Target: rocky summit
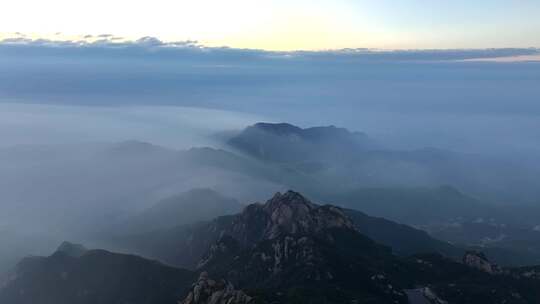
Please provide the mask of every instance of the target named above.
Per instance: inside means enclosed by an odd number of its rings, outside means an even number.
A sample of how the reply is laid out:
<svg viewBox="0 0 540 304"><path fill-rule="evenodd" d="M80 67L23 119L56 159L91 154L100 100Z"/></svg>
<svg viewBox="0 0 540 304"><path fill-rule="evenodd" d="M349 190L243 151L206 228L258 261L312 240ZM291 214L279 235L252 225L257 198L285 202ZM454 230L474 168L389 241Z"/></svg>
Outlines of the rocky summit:
<svg viewBox="0 0 540 304"><path fill-rule="evenodd" d="M80 257L89 251L81 244L76 244L65 241L57 248L56 253L59 254L64 254L68 256L75 257Z"/></svg>
<svg viewBox="0 0 540 304"><path fill-rule="evenodd" d="M199 265L199 270L208 271L212 277L225 277L250 294L259 294L258 298L266 301L293 302L295 297L322 303L337 303L342 300L347 302L363 298L392 303L405 303L406 295L387 280L371 280L373 276L391 271L383 265L392 266L394 258L389 248L379 245L356 231L352 222L339 207L315 205L296 191L276 194L264 204L254 204L247 206L241 214L237 215L204 257Z"/></svg>
<svg viewBox="0 0 540 304"><path fill-rule="evenodd" d="M313 203L299 193L292 191L288 191L282 194L278 192L264 204L256 203L248 206L232 220L231 224L222 232L220 237L200 263L198 268L203 268L216 260L224 259L224 255L233 255L243 250L251 250L264 243L271 243L272 255L275 259L274 272L283 260L282 256L288 258L291 250L301 250L303 258L313 258L313 250L307 247L313 244L312 236L320 236L332 229L342 229L354 231L354 225L340 208L332 206L321 206ZM267 261L272 257L266 257L266 253L256 252L263 256L263 260ZM229 260L234 256L228 256Z"/></svg>
<svg viewBox="0 0 540 304"><path fill-rule="evenodd" d="M325 229L336 228L354 229L353 223L344 213L341 209L333 206L321 206L314 204L297 192L291 191L284 193L277 193L269 200L264 204L253 204L249 206L234 220L228 233L232 236L241 241L244 245L251 245L255 242L277 238L286 235L304 235L317 233Z"/></svg>

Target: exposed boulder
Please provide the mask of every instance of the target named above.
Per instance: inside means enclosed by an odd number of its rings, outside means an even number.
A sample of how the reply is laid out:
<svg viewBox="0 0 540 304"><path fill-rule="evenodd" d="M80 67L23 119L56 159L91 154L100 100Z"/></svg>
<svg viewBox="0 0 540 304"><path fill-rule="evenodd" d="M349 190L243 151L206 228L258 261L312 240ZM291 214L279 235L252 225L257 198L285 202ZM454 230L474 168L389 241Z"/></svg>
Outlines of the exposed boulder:
<svg viewBox="0 0 540 304"><path fill-rule="evenodd" d="M208 278L208 274L206 272L202 272L197 282L194 283L187 297L182 301L178 302L178 304L247 304L253 302L253 298L247 295L242 290L235 290L233 285L229 282L225 280L216 281Z"/></svg>
<svg viewBox="0 0 540 304"><path fill-rule="evenodd" d="M429 287L425 287L423 288L422 289L422 293L425 298L431 303L436 304L448 304L448 302L443 300L439 298L435 292L430 288Z"/></svg>
<svg viewBox="0 0 540 304"><path fill-rule="evenodd" d="M491 263L483 253L475 251L469 251L465 253L463 259L463 263L468 266L482 271L491 274L501 274L502 270L497 264Z"/></svg>

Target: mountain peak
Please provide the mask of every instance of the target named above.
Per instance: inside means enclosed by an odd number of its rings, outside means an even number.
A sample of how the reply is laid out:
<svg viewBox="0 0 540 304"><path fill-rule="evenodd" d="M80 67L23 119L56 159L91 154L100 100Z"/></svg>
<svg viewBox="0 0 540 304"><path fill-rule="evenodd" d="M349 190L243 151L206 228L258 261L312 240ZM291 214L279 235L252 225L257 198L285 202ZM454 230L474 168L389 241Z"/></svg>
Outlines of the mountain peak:
<svg viewBox="0 0 540 304"><path fill-rule="evenodd" d="M269 200L264 204L254 204L247 206L241 214L236 217L230 233L245 243L249 243L263 239L274 239L284 235L304 235L316 233L329 228L341 228L354 229L353 223L340 208L332 206L321 206L313 203L299 193L290 190L284 193L277 193Z"/></svg>
<svg viewBox="0 0 540 304"><path fill-rule="evenodd" d="M344 128L340 128L333 126L322 126L303 128L287 123L257 123L246 128L236 136L229 140L228 144L235 148L255 157L267 160L284 162L295 161L318 160L324 160L333 159L342 160L356 157L358 153L367 151L376 147L375 143L365 134L358 132L352 132Z"/></svg>
<svg viewBox="0 0 540 304"><path fill-rule="evenodd" d="M280 292L270 295L274 299L263 303L293 303L302 299L295 296L285 295L300 285L315 299L325 295L315 295L319 288L338 291L348 284L351 292L348 299L337 302L323 300L319 303L355 303L360 295L353 295L360 285L373 292L373 297L385 300L376 303L404 303L405 294L400 291L387 281L381 282L369 279L377 273L386 273L384 268L376 268L376 273L372 267L384 263L394 263L394 258L388 248L377 244L354 229L351 221L340 208L327 205L320 205L313 203L299 193L292 191L277 193L264 204L253 204L246 207L243 212L235 217L228 228L222 231L219 238L211 247L198 265L200 270L207 271L214 277L224 277L247 292L257 289L266 288ZM306 297L304 302L313 302ZM294 297L297 301L290 301Z"/></svg>
<svg viewBox="0 0 540 304"><path fill-rule="evenodd" d="M299 193L291 190L283 193L278 192L269 200L265 203L264 208L267 212L272 212L285 206L295 210L302 214L304 214L310 210L311 210L317 206L312 203L306 198Z"/></svg>
<svg viewBox="0 0 540 304"><path fill-rule="evenodd" d="M80 244L76 244L65 241L57 248L57 249L55 253L56 254L60 253L68 256L75 257L80 257L85 254L88 250L82 245Z"/></svg>
<svg viewBox="0 0 540 304"><path fill-rule="evenodd" d="M318 126L306 128L302 128L288 123L270 123L260 122L246 128L246 130L254 129L276 135L281 136L292 135L296 135L308 140L315 140L315 141L332 137L342 137L344 138L349 137L360 136L365 137L365 134L358 132L352 132L344 128L337 127L333 125L323 126Z"/></svg>
<svg viewBox="0 0 540 304"><path fill-rule="evenodd" d="M294 133L299 133L303 130L301 128L288 123L272 123L258 122L251 127L254 128L281 135L284 135Z"/></svg>

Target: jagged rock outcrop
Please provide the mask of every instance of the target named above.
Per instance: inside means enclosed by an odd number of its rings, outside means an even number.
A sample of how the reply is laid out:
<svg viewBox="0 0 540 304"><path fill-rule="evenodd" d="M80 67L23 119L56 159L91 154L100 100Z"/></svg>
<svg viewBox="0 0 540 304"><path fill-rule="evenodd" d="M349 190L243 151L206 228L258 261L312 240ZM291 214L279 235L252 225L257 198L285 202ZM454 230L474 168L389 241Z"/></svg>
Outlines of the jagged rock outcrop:
<svg viewBox="0 0 540 304"><path fill-rule="evenodd" d="M208 253L200 262L199 267L203 267L219 256L221 260L225 257L232 258L245 248L251 249L265 241L271 243L272 258L261 253L261 258L268 262L271 258L275 259L274 271L279 268L279 264L292 257L295 252L295 258L309 260L314 259L314 252L311 237L329 229L336 228L354 231L354 225L340 208L333 206L320 206L313 203L295 191L288 191L284 193L277 193L264 204L253 204L246 207L243 212L235 218L230 226L210 249Z"/></svg>
<svg viewBox="0 0 540 304"><path fill-rule="evenodd" d="M235 290L233 285L229 282L225 280L216 281L208 278L208 272L202 272L197 282L194 283L187 297L182 301L178 302L178 304L248 304L253 302L253 298L247 295L242 290Z"/></svg>
<svg viewBox="0 0 540 304"><path fill-rule="evenodd" d="M248 246L260 241L274 239L284 235L305 235L317 233L325 229L338 228L354 229L353 223L344 213L340 208L332 206L321 206L314 204L297 192L292 191L288 191L282 194L278 192L269 200L264 204L253 204L247 207L233 222L227 234L228 234L241 241L242 245Z"/></svg>
<svg viewBox="0 0 540 304"><path fill-rule="evenodd" d="M469 251L465 253L463 259L463 263L468 266L482 271L491 274L501 274L502 270L497 264L491 263L483 253L475 251Z"/></svg>
<svg viewBox="0 0 540 304"><path fill-rule="evenodd" d="M436 304L448 304L448 302L439 298L435 292L430 288L429 287L426 287L422 288L422 293L425 298L431 303Z"/></svg>
<svg viewBox="0 0 540 304"><path fill-rule="evenodd" d="M286 303L296 297L303 299L316 299L321 297L331 303L336 302L325 298L335 294L349 301L359 301L366 297L394 303L405 303L406 296L402 289L391 281L370 280L373 275L386 273L393 264L394 259L389 248L380 245L356 231L352 222L339 207L316 205L297 192L289 191L285 193L278 193L264 204L253 204L245 208L243 212L235 217L199 264L199 269L207 271L214 277L225 277L236 285L245 290L268 290L261 296L266 300ZM358 290L358 286L362 286L366 290Z"/></svg>

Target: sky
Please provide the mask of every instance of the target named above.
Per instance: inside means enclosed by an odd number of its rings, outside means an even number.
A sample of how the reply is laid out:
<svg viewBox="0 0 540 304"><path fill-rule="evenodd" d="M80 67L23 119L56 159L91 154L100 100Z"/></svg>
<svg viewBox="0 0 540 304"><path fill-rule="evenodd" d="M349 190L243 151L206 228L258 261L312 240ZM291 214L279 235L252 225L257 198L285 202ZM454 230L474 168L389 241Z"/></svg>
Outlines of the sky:
<svg viewBox="0 0 540 304"><path fill-rule="evenodd" d="M197 134L207 134L216 129L236 128L258 120L291 122L302 126L335 125L366 133L394 147L406 149L429 146L462 151L531 155L540 153L539 99L540 95L540 0L423 1L419 0L245 1L171 1L167 0L135 1L17 0L0 3L0 99L2 114L0 134L8 135L0 146L29 143L38 139L57 143L79 139L96 140L151 139L160 144L178 147L181 141L175 141L175 132L204 126L209 119L226 121L211 130L203 130ZM185 118L191 116L202 122L198 124Z"/></svg>
<svg viewBox="0 0 540 304"><path fill-rule="evenodd" d="M0 38L12 37L18 32L33 38L45 38L62 40L80 38L87 35L109 34L132 40L147 36L156 37L163 41L175 41L196 40L201 45L273 50L313 50L351 48L412 49L540 47L540 0L464 0L442 1L412 0L379 0L375 1L359 0L288 0L257 1L241 0L218 1L202 0L118 0L114 1L102 0L87 1L77 0L19 0L15 1L3 1L0 5Z"/></svg>

